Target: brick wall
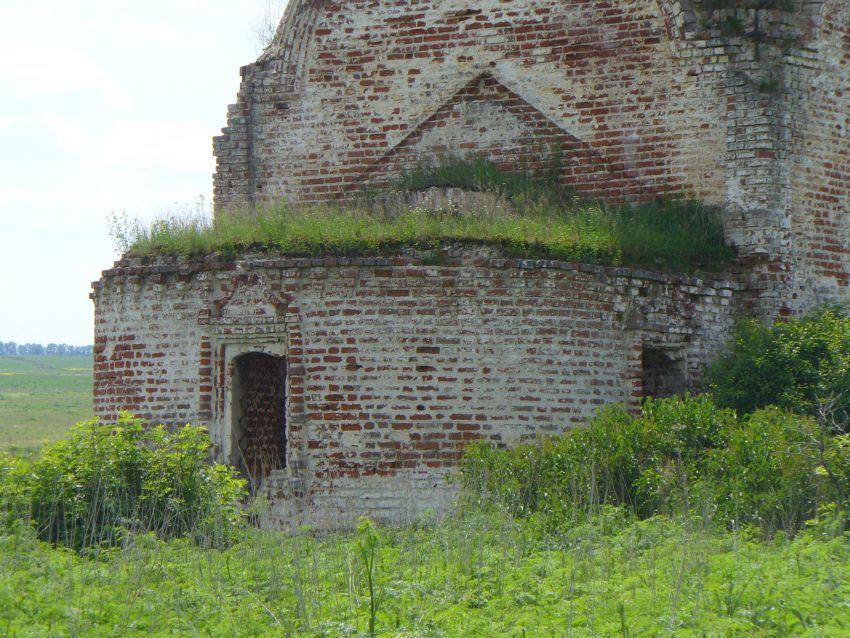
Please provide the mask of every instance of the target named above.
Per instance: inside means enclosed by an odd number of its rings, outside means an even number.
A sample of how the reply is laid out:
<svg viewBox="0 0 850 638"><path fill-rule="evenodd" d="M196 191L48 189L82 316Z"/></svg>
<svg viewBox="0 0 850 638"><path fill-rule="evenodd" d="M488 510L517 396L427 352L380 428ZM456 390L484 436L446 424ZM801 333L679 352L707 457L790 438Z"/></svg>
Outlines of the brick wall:
<svg viewBox="0 0 850 638"><path fill-rule="evenodd" d="M680 278L655 273L548 261L508 260L488 248L458 247L439 254L353 259L279 259L251 257L228 263L209 261L189 264L166 260L153 265L121 261L95 286L96 319L95 410L106 421L128 408L151 420L174 425L190 422L208 425L223 460L235 459L234 424L241 408L232 396L241 354L259 352L285 358L285 447L286 458L263 483L274 497L275 515L281 524L308 522L330 527L361 513L397 518L446 505L450 492L445 480L467 442L483 438L505 446L580 425L604 403L623 402L635 406L646 387L670 382L670 391L696 387L702 367L722 348L736 313L737 285L730 282Z"/></svg>
<svg viewBox="0 0 850 638"><path fill-rule="evenodd" d="M558 169L562 180L587 196L619 200L651 197L659 193L681 193L722 201L726 136L725 51L711 42L686 31L686 14L677 2L636 0L565 2L561 0L482 0L471 4L413 0L331 2L310 0L292 0L276 42L255 64L245 68L238 103L231 108L227 127L216 141L216 200L218 208L286 200L296 203L334 200L419 161L474 154L489 156L506 169L534 171Z"/></svg>
<svg viewBox="0 0 850 638"><path fill-rule="evenodd" d="M804 308L823 301L847 301L850 278L850 2L830 0L811 7L810 34L791 58L788 70L790 80L788 89L795 98L791 101L793 140L790 168L792 187L789 240L794 250L794 273L793 294L799 299L798 306Z"/></svg>
<svg viewBox="0 0 850 638"><path fill-rule="evenodd" d="M848 59L848 0L808 0L795 4L795 11L736 9L707 11L703 2L671 0L564 1L560 0L482 0L473 4L415 0L366 1L292 0L275 42L256 63L244 68L242 88L215 147L218 164L215 182L216 208L263 205L284 198L292 205L348 199L365 186L380 186L418 163L469 155L485 155L505 170L552 174L584 196L616 201L649 199L662 194L689 196L724 207L727 234L749 272L748 288L757 291L750 310L765 318L800 313L823 301L846 300L850 269L850 223L848 213Z"/></svg>

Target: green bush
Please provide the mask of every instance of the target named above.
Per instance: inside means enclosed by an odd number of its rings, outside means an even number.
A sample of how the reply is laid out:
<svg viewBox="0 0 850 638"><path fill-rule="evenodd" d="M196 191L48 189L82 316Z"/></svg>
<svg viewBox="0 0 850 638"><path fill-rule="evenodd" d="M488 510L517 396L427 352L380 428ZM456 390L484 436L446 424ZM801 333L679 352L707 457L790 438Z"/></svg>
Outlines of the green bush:
<svg viewBox="0 0 850 638"><path fill-rule="evenodd" d="M30 465L24 459L8 454L0 453L0 528L10 526L27 519L30 501L28 480Z"/></svg>
<svg viewBox="0 0 850 638"><path fill-rule="evenodd" d="M708 396L647 400L638 415L631 415L621 406L606 406L585 428L513 450L496 449L484 442L468 447L461 464L461 482L471 493L494 501L516 516L540 518L545 529L560 529L583 522L602 507L623 506L641 518L689 510L730 527L753 525L769 536L779 530L791 535L817 514L819 506L830 502L846 507L850 490L850 437L832 437L812 417L800 416L772 407L740 419L730 410L718 407Z"/></svg>
<svg viewBox="0 0 850 638"><path fill-rule="evenodd" d="M214 545L228 542L241 523L240 502L245 492L245 484L229 467L210 463L210 441L205 429L187 426L171 434L162 426L150 428L129 413L123 413L115 426L103 425L94 420L76 425L70 437L46 448L42 457L24 472L19 467L6 474L3 487L18 490L14 502L19 511L23 500L30 506L28 514L40 538L77 549L116 544L128 533L141 531L154 532L161 538L190 536L197 542Z"/></svg>
<svg viewBox="0 0 850 638"><path fill-rule="evenodd" d="M585 429L571 430L564 435L508 451L494 448L485 442L469 446L461 463L461 482L466 488L494 499L516 515L540 514L557 526L579 522L602 505L625 505L640 516L649 516L681 506L688 489L688 481L705 473L706 451L725 444L725 438L736 419L731 411L720 409L706 396L645 401L639 415L631 415L622 405L612 405L601 410Z"/></svg>
<svg viewBox="0 0 850 638"><path fill-rule="evenodd" d="M775 405L802 414L811 414L839 428L846 429L850 420L850 319L841 308L823 307L803 318L781 321L770 327L753 320L744 320L736 327L731 352L717 361L709 372L710 387L716 401L723 406L733 408L740 414L746 414L769 405Z"/></svg>
<svg viewBox="0 0 850 638"><path fill-rule="evenodd" d="M845 434L828 438L822 446L823 452L823 464L817 468L817 473L828 481L830 495L832 500L846 511L850 511L850 435Z"/></svg>
<svg viewBox="0 0 850 638"><path fill-rule="evenodd" d="M813 418L794 414L772 407L757 411L741 421L729 432L728 445L712 454L708 476L714 492L718 518L731 526L752 524L768 532L783 531L790 536L816 515L821 502L836 498L840 500L847 483L829 486L819 470L822 466L820 428Z"/></svg>

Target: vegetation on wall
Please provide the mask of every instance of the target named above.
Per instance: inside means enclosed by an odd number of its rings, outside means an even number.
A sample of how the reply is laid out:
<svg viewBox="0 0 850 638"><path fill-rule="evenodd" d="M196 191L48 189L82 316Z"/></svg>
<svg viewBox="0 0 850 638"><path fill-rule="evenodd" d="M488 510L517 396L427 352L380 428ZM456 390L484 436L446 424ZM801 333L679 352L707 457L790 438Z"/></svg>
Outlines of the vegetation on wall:
<svg viewBox="0 0 850 638"><path fill-rule="evenodd" d="M766 34L762 31L760 15L751 12L776 10L785 13L794 13L799 11L802 5L801 0L701 0L697 6L703 11L702 24L704 28L717 30L722 37L742 37L758 44L766 40ZM787 35L778 42L781 46L788 46L795 38L790 41L786 40Z"/></svg>
<svg viewBox="0 0 850 638"><path fill-rule="evenodd" d="M390 213L362 207L291 210L284 205L261 212L220 213L214 222L199 216L176 215L160 219L148 227L121 217L112 217L111 232L119 250L138 256L165 254L196 256L219 253L229 257L245 251L272 251L298 256L393 254L405 245L430 250L447 243L463 242L488 243L503 247L510 256L560 259L598 264L638 266L681 271L719 269L731 259L733 250L724 243L723 228L716 211L693 202L662 201L636 206L576 202L569 193L561 191L548 182L500 174L488 161L478 161L411 173L401 187L414 191L431 186L455 185L498 193L511 203L508 209L469 211L412 208Z"/></svg>

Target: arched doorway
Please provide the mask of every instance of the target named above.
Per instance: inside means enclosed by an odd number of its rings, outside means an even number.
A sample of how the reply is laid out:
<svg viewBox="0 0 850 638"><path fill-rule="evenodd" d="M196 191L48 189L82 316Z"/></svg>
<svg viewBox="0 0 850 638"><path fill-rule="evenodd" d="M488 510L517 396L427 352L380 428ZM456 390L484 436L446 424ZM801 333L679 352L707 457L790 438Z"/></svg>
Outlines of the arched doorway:
<svg viewBox="0 0 850 638"><path fill-rule="evenodd" d="M235 358L232 395L232 432L231 463L240 468L250 480L253 489L259 486L272 471L286 467L287 438L286 415L286 359L263 353L248 353Z"/></svg>

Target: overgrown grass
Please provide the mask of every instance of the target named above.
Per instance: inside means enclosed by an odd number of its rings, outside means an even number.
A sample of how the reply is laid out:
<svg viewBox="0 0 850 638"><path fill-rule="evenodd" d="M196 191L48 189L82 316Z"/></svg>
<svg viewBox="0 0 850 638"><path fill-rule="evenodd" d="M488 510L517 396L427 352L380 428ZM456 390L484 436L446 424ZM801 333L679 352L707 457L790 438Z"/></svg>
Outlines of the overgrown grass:
<svg viewBox="0 0 850 638"><path fill-rule="evenodd" d="M125 546L86 557L40 543L26 529L0 531L0 631L10 636L290 636L319 637L368 636L371 617L376 636L545 638L607 636L844 636L850 627L850 546L847 537L817 528L790 541L757 542L744 532L729 533L705 525L700 518L680 517L628 522L620 511L609 509L560 537L542 540L527 526L496 512L465 511L439 525L379 529L374 534L374 616L361 537L355 533L318 539L308 533L292 537L279 532L247 530L241 542L223 551L205 550L182 540L163 542L146 535L134 537Z"/></svg>
<svg viewBox="0 0 850 638"><path fill-rule="evenodd" d="M295 256L336 256L393 254L406 245L430 250L448 243L487 243L502 246L510 257L548 258L608 265L622 265L681 271L720 269L732 256L732 251L724 242L722 226L715 211L693 202L663 201L637 206L608 206L598 203L580 203L549 181L501 174L488 162L478 161L415 171L406 176L396 188L415 191L432 186L453 186L496 192L511 204L506 212L409 209L390 214L376 212L367 205L294 211L283 206L260 212L220 213L214 222L203 216L176 215L160 219L148 227L119 218L112 219L112 234L121 249L137 256L165 254L196 256L220 253L229 258L248 250L279 252Z"/></svg>
<svg viewBox="0 0 850 638"><path fill-rule="evenodd" d="M402 527L379 527L362 518L356 531L322 538L303 528L297 536L238 525L235 518L195 516L211 476L202 463L210 443L202 432L188 427L169 442L163 430L145 431L128 415L116 429L84 423L68 442L57 444L33 465L0 455L0 632L12 636L379 636L418 637L765 636L845 636L850 626L850 538L842 499L803 511L811 519L793 527L763 524L776 507L798 501L795 491L801 482L826 481L825 468L850 485L850 447L842 436L820 456L807 420L773 410L758 412L739 428L734 415L699 397L648 402L638 418L614 407L601 413L589 428L544 446L525 446L515 452L470 448L463 472L477 466L485 488L463 490L451 515L442 521L429 514ZM40 542L37 537L69 541L45 532L38 513L74 517L73 529L93 529L88 543L69 542L75 551ZM719 493L695 489L700 477L715 478ZM131 493L138 501L158 506L124 508L122 499ZM227 543L201 543L198 531ZM260 500L251 510L260 518L266 513ZM162 519L143 515L161 510Z"/></svg>
<svg viewBox="0 0 850 638"><path fill-rule="evenodd" d="M507 173L499 170L495 164L481 157L477 158L449 160L438 164L420 164L405 172L390 189L397 191L422 191L433 187L440 188L459 188L478 191L499 193L505 196L516 208L526 211L531 206L555 206L568 207L577 203L578 199L573 191L562 186L557 180L557 161L551 174L534 176L524 173Z"/></svg>

